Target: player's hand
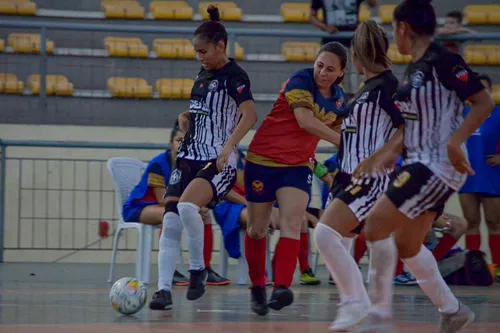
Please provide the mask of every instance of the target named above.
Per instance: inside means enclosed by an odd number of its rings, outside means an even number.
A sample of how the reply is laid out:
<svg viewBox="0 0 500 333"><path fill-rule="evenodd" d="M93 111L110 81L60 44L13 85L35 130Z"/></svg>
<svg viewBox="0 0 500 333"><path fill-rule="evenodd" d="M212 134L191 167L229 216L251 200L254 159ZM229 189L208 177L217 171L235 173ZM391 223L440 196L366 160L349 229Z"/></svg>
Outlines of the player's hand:
<svg viewBox="0 0 500 333"><path fill-rule="evenodd" d="M486 162L489 166L493 167L500 166L500 154L495 154L497 155L489 155L487 159L486 158Z"/></svg>
<svg viewBox="0 0 500 333"><path fill-rule="evenodd" d="M217 168L219 172L222 172L228 163L229 158L233 152L233 148L230 146L226 145L219 155L217 159Z"/></svg>
<svg viewBox="0 0 500 333"><path fill-rule="evenodd" d="M475 175L475 173L471 166L462 149L460 142L453 137L451 137L448 142L447 147L447 151L450 162L457 171L463 174Z"/></svg>
<svg viewBox="0 0 500 333"><path fill-rule="evenodd" d="M328 26L327 26L325 30L326 32L330 34L334 34L338 32L338 30L336 26L330 26L332 25Z"/></svg>
<svg viewBox="0 0 500 333"><path fill-rule="evenodd" d="M353 178L358 179L379 177L388 174L393 168L395 162L395 158L389 153L383 153L379 152L381 153L376 153L361 162L356 168L353 173Z"/></svg>
<svg viewBox="0 0 500 333"><path fill-rule="evenodd" d="M190 117L189 112L184 112L179 115L178 118L179 127L181 131L185 133L188 131Z"/></svg>
<svg viewBox="0 0 500 333"><path fill-rule="evenodd" d="M206 207L201 207L199 213L201 216L203 221L205 222L209 217L209 209Z"/></svg>

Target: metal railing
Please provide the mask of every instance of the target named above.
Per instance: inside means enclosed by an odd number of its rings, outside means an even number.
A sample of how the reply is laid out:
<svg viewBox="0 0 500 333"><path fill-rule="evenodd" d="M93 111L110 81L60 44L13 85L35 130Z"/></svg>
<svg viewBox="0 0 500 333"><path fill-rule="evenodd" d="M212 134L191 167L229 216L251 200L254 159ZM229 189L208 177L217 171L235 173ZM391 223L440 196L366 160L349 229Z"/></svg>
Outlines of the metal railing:
<svg viewBox="0 0 500 333"><path fill-rule="evenodd" d="M38 71L40 75L40 98L43 103L39 106L42 111L47 111L45 80L48 70L48 62L49 56L46 49L46 43L51 32L58 31L81 33L114 33L135 34L176 35L191 36L195 29L195 23L190 27L166 27L139 25L68 23L0 20L0 28L21 29L36 31L41 35L41 50L39 57ZM269 37L278 37L288 39L299 39L319 41L320 38L331 36L326 33L318 30L306 29L302 30L282 29L228 28L230 51L230 56L234 56L235 49L234 44L240 38L254 37L255 43L259 45L259 50L268 48L264 41ZM449 41L475 41L500 40L500 33L474 33L476 34L454 35L437 38ZM62 65L56 64L49 64L54 68L61 68L69 71L71 66L83 66L73 70L73 76L78 77L75 73L85 74L86 66L94 66L98 65L80 64L73 62L69 62ZM265 68L261 72L257 71L255 75L261 77L263 83L270 82L274 88L270 91L263 92L264 95L276 92L278 88L274 81L264 78L275 76L274 73L265 73L269 70L279 71L279 69ZM154 66L149 67L143 62L134 66L137 72L147 72L151 79L156 78L158 68ZM104 87L103 80L97 78L101 74L95 67L89 78L82 79L86 85L91 85L91 82L99 82L100 88ZM353 35L349 31L335 34L337 39L349 39ZM182 70L166 64L165 71ZM186 69L190 74L183 77L193 77L192 69ZM67 41L74 39L74 35L66 35ZM58 47L64 47L64 43L55 45ZM280 75L273 80L282 80ZM95 41L102 39L95 37Z"/></svg>
<svg viewBox="0 0 500 333"><path fill-rule="evenodd" d="M111 232L117 220L117 211L122 207L115 207L115 196L112 181L105 164L108 158L124 155L123 151L129 151L128 156L153 156L169 147L163 144L41 141L19 140L0 140L1 157L0 164L0 263L4 258L4 250L57 252L61 257L70 252L84 249L90 251L108 251L112 249L112 236L101 240L98 234L99 221L108 221ZM135 237L125 234L119 248L131 251L135 250ZM318 154L323 154L319 159L335 151L331 148L318 148ZM318 201L319 192L317 187L313 193L313 200ZM155 239L154 249L158 248L158 240ZM243 151L248 148L242 145Z"/></svg>

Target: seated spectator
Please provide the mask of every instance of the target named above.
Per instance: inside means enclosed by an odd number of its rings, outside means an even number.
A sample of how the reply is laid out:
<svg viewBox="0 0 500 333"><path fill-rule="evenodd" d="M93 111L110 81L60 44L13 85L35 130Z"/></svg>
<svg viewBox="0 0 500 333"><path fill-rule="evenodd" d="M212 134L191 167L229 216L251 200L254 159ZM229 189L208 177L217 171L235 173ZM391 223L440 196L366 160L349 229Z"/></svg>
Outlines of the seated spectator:
<svg viewBox="0 0 500 333"><path fill-rule="evenodd" d="M442 36L458 34L463 34L474 33L474 31L470 29L466 28L462 26L463 20L463 14L459 11L451 11L446 15L445 19L445 23L443 27L438 31L438 36ZM459 52L460 44L463 42L453 41L444 41L443 44L445 46L451 51L457 53Z"/></svg>

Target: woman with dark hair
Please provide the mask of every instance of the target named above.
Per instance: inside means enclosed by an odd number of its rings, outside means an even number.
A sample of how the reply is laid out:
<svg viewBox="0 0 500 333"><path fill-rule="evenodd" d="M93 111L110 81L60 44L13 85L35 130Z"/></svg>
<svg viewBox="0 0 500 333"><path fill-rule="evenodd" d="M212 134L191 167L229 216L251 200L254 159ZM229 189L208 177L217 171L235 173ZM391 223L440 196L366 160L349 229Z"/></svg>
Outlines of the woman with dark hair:
<svg viewBox="0 0 500 333"><path fill-rule="evenodd" d="M389 182L389 171L378 168L372 178L365 179L363 172L367 164L373 164L380 155L392 154L396 147L402 142L404 121L400 112L395 106L393 98L399 82L390 69L390 61L387 55L389 40L382 27L371 20L360 23L354 33L352 44L352 57L357 73L365 76L366 80L347 107L348 115L342 120L342 139L338 155L339 169L335 177L326 209L315 229L315 238L316 244L339 290L341 301L337 317L330 327L332 331L351 329L368 314L370 303L358 266L349 252L353 237L361 232L366 217L378 198L384 193Z"/></svg>
<svg viewBox="0 0 500 333"><path fill-rule="evenodd" d="M474 174L463 150L464 143L489 116L494 106L491 96L460 55L451 52L432 40L436 29L436 14L429 0L405 0L396 7L393 16L393 31L394 39L400 53L404 55L411 55L413 60L406 70L404 84L396 91L396 105L405 117L404 140L394 152L404 156L403 166L391 182L386 192L377 202L368 216L365 227L365 233L371 253L370 286L372 308L365 324L388 322L392 315L391 303L394 268L396 261L397 251L421 287L441 313L438 333L455 333L474 319L474 313L455 298L440 274L435 259L430 251L422 244L436 217L440 215L448 198L464 184L467 174ZM379 156L378 161L362 171L369 174L380 165L393 164L392 156ZM466 99L472 104L470 112L464 120L463 113Z"/></svg>
<svg viewBox="0 0 500 333"><path fill-rule="evenodd" d="M245 252L249 267L249 273L252 284L252 310L259 315L268 314L268 308L279 310L293 302L293 294L290 289L299 253L301 224L307 206L312 184L314 155L320 138L338 146L340 139L339 134L330 128L338 124L340 119L345 115L345 96L343 91L338 85L344 76L347 60L347 51L341 44L334 42L323 45L319 52L313 68L303 69L293 74L283 87L273 108L255 134L249 146L245 171L246 198L248 202L248 224L245 242ZM275 286L268 304L265 288L266 237L271 213L276 200L279 206L280 239L277 245L275 255L274 280Z"/></svg>
<svg viewBox="0 0 500 333"><path fill-rule="evenodd" d="M189 111L179 116L181 128L186 130L186 135L177 155L176 166L172 173L166 193L166 206L163 224L163 233L165 237L161 239L160 246L165 249L165 255L169 257L166 278L170 282L175 269L175 264L181 245L181 232L185 229L188 250L190 254L190 281L187 293L188 300L196 300L204 294L208 272L205 266L203 254L204 240L204 228L199 208L207 206L211 208L232 189L236 176L236 156L235 152L240 141L248 132L257 120L253 98L250 89L250 81L246 72L234 60L227 57L226 50L228 37L225 28L221 23L218 8L211 5L208 9L210 20L201 24L194 33L193 43L197 59L202 65L191 92ZM155 294L157 298L161 298L165 304L172 303L170 291L167 287L172 283L165 283L166 288Z"/></svg>

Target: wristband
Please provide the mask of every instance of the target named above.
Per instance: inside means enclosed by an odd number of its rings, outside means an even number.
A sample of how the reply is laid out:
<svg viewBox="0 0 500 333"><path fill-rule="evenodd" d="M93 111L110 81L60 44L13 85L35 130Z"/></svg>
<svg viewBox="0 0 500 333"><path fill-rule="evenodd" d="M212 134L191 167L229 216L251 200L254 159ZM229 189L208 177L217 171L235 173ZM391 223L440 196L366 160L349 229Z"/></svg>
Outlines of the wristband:
<svg viewBox="0 0 500 333"><path fill-rule="evenodd" d="M328 169L322 164L321 163L317 163L314 168L313 172L315 176L321 179L322 178L328 173Z"/></svg>

